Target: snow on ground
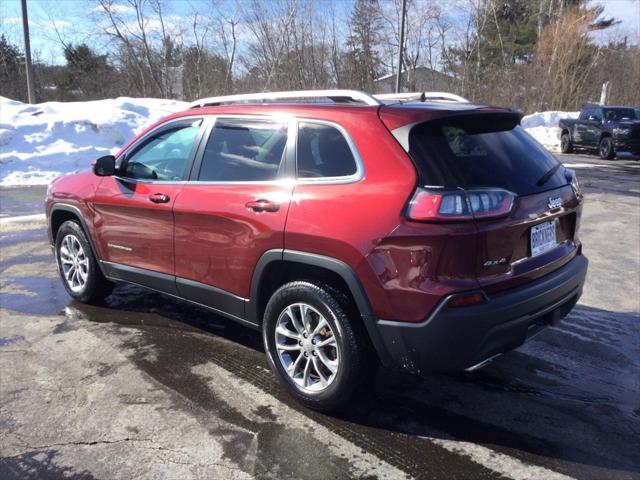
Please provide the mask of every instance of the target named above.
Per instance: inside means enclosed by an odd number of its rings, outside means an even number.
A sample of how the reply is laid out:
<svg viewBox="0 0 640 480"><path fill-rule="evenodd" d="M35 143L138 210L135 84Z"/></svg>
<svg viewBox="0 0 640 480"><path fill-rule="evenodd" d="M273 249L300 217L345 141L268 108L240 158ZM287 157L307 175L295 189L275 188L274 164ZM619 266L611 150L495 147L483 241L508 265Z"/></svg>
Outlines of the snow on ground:
<svg viewBox="0 0 640 480"><path fill-rule="evenodd" d="M533 114L525 116L522 120L521 124L526 131L531 135L540 143L548 149L552 151L559 151L560 141L559 137L558 122L560 118L577 118L580 112L544 111L546 112L537 112Z"/></svg>
<svg viewBox="0 0 640 480"><path fill-rule="evenodd" d="M30 105L0 96L0 186L39 185L47 184L56 176L87 168L93 160L103 155L114 153L144 128L171 113L185 109L188 104L184 102L158 99L147 99L123 97L89 102L52 102ZM551 150L557 151L559 146L557 123L560 118L577 118L578 112L547 111L525 116L522 121L523 127L539 142Z"/></svg>
<svg viewBox="0 0 640 480"><path fill-rule="evenodd" d="M29 185L39 185L46 184L59 175L87 168L93 160L103 155L116 152L127 142L143 129L168 114L185 109L188 104L184 102L158 99L121 98L84 102L50 102L32 105L0 97L0 186Z"/></svg>

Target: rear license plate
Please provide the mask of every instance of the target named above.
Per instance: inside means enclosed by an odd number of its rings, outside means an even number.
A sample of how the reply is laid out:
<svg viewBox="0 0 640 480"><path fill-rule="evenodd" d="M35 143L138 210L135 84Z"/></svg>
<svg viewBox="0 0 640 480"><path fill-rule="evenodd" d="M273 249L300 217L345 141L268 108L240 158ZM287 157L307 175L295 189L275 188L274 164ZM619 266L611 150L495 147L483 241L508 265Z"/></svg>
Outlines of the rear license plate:
<svg viewBox="0 0 640 480"><path fill-rule="evenodd" d="M554 221L550 222L546 222L532 227L530 236L531 248L531 255L536 256L554 248L557 244L556 237L556 225Z"/></svg>

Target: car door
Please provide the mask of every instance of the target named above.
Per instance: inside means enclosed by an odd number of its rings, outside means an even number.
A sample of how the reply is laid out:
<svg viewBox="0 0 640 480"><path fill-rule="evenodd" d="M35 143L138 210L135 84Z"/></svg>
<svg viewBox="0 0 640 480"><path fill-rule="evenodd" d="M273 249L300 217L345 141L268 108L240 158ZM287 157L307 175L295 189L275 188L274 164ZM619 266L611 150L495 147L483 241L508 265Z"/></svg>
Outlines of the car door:
<svg viewBox="0 0 640 480"><path fill-rule="evenodd" d="M582 110L582 111L578 119L574 124L573 143L577 145L583 145L587 142L588 132L587 133L589 118L592 113L592 108L586 108Z"/></svg>
<svg viewBox="0 0 640 480"><path fill-rule="evenodd" d="M285 223L293 187L291 170L293 163L294 145L289 134L294 124L288 120L260 117L219 117L211 127L207 140L203 141L189 181L183 186L174 205L175 227L176 283L181 296L216 309L235 318L244 318L245 301L249 298L251 278L255 267L262 254L269 250L283 248Z"/></svg>
<svg viewBox="0 0 640 480"><path fill-rule="evenodd" d="M95 214L94 224L101 258L110 275L158 289L175 293L173 236L174 232L173 207L193 160L201 134L203 119L199 117L189 117L168 122L153 130L130 147L117 160L118 169L115 176L104 178L97 189L94 202Z"/></svg>
<svg viewBox="0 0 640 480"><path fill-rule="evenodd" d="M599 143L600 137L603 127L602 121L603 117L603 112L601 108L594 108L592 111L587 123L586 131L585 144L591 147L597 147Z"/></svg>

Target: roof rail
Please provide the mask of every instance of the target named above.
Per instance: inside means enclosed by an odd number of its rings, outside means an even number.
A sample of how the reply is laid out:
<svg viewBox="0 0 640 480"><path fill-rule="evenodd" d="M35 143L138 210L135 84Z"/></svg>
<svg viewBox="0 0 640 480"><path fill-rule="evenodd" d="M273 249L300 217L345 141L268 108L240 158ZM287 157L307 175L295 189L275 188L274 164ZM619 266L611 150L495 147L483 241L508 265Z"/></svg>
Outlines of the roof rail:
<svg viewBox="0 0 640 480"><path fill-rule="evenodd" d="M458 95L446 92L430 92L427 91L423 92L397 93L373 95L375 98L384 102L413 102L438 101L464 103L470 103L470 101L465 98Z"/></svg>
<svg viewBox="0 0 640 480"><path fill-rule="evenodd" d="M207 106L215 106L224 104L276 102L280 100L311 99L330 99L337 103L344 103L359 102L373 106L380 106L382 103L370 94L360 91L335 89L333 90L316 90L296 91L270 92L232 95L204 98L196 101L190 104L188 108L195 108Z"/></svg>

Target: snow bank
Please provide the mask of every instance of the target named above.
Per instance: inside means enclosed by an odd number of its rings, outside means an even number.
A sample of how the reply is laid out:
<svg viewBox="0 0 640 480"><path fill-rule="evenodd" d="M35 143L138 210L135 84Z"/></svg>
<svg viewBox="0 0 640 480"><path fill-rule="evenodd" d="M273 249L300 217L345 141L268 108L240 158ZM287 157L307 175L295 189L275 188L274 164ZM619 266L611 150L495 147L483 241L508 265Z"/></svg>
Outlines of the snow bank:
<svg viewBox="0 0 640 480"><path fill-rule="evenodd" d="M120 98L86 102L53 102L31 105L0 97L0 186L48 184L56 176L88 167L92 161L100 156L115 152L144 128L168 114L185 109L188 104L184 102L158 99Z"/></svg>
<svg viewBox="0 0 640 480"><path fill-rule="evenodd" d="M158 99L120 98L86 102L54 102L32 105L0 97L0 186L29 185L45 185L57 176L88 167L92 161L100 156L115 152L144 128L170 113L183 110L188 106L185 102ZM539 142L551 150L558 150L557 122L561 118L577 118L578 112L547 111L525 116L522 121L523 127Z"/></svg>
<svg viewBox="0 0 640 480"><path fill-rule="evenodd" d="M521 123L524 129L540 143L548 149L552 151L559 151L560 142L557 127L559 119L564 118L577 118L580 112L545 111L546 112L538 112L524 117Z"/></svg>

